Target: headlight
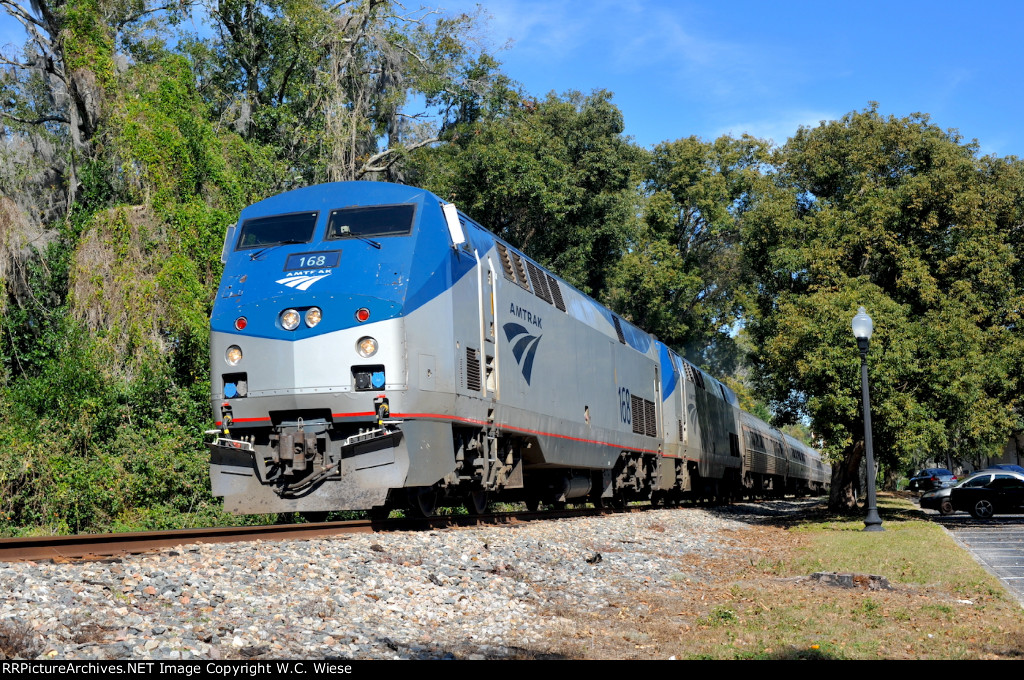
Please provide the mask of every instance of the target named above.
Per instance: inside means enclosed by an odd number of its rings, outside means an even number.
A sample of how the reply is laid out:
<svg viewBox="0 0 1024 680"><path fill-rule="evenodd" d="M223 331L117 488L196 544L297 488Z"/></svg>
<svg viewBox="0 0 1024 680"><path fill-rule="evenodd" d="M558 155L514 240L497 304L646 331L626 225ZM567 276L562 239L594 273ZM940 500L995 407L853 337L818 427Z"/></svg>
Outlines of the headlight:
<svg viewBox="0 0 1024 680"><path fill-rule="evenodd" d="M300 315L295 309L287 309L282 312L280 318L281 326L286 330L291 331L296 329L300 322Z"/></svg>
<svg viewBox="0 0 1024 680"><path fill-rule="evenodd" d="M322 320L322 311L317 307L313 307L306 311L305 316L304 315L306 325L311 328L316 326Z"/></svg>
<svg viewBox="0 0 1024 680"><path fill-rule="evenodd" d="M226 350L225 359L229 365L234 366L238 364L243 357L242 350L237 345L232 345Z"/></svg>
<svg viewBox="0 0 1024 680"><path fill-rule="evenodd" d="M362 337L357 344L357 351L362 357L367 358L374 355L378 349L377 341L371 337Z"/></svg>

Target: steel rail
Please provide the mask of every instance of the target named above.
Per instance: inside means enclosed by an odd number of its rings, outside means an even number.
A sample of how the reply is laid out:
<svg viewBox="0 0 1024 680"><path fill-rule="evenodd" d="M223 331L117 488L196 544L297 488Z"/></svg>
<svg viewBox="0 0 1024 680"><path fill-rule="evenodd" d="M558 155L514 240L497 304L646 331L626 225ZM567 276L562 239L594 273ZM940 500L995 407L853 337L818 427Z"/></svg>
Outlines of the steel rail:
<svg viewBox="0 0 1024 680"><path fill-rule="evenodd" d="M180 545L243 542L262 540L300 540L355 533L370 533L383 531L436 529L445 527L509 524L518 522L601 513L591 509L578 509L480 515L440 515L431 517L388 520L357 520L295 524L224 527L101 534L0 538L0 562L52 560L60 562L78 559L97 559L171 549Z"/></svg>
<svg viewBox="0 0 1024 680"><path fill-rule="evenodd" d="M0 539L0 562L46 560L63 561L84 558L99 558L169 549L182 544L203 544L263 540L287 540L311 538L350 533L366 533L374 531L373 523L363 520L356 521L260 526L224 527L120 533L8 538Z"/></svg>
<svg viewBox="0 0 1024 680"><path fill-rule="evenodd" d="M439 515L426 518L411 518L388 520L356 520L294 524L202 528L141 532L0 538L0 563L9 562L52 560L56 562L67 562L75 560L92 560L169 550L182 545L313 539L345 534L419 530L505 524L616 513L640 512L655 508L651 505L617 509L577 508L474 515Z"/></svg>

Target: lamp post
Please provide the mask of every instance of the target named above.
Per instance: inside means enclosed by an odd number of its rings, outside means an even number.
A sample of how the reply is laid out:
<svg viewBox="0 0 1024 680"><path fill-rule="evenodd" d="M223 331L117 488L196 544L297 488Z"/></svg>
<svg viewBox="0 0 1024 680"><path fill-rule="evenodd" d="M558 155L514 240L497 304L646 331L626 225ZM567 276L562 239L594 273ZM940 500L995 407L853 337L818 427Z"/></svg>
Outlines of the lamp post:
<svg viewBox="0 0 1024 680"><path fill-rule="evenodd" d="M876 476L873 453L872 435L868 381L867 355L869 343L873 330L873 322L864 307L859 307L857 315L852 319L852 328L857 341L861 359L861 368L864 422L864 432L866 456L867 478L867 512L864 531L884 531L881 520L877 512L875 480Z"/></svg>

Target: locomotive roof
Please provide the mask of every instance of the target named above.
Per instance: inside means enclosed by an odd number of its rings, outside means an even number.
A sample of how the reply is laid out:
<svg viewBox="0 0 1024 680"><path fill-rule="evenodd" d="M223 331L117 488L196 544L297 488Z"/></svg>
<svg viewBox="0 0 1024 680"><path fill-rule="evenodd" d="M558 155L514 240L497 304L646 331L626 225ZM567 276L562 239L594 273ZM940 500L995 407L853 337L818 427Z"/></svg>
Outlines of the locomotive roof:
<svg viewBox="0 0 1024 680"><path fill-rule="evenodd" d="M348 181L313 185L292 190L266 198L245 208L240 215L240 221L252 218L300 211L336 209L340 207L351 206L408 203L422 204L428 197L440 202L438 197L426 190L393 183L366 181ZM339 204L339 197L343 197L344 201Z"/></svg>

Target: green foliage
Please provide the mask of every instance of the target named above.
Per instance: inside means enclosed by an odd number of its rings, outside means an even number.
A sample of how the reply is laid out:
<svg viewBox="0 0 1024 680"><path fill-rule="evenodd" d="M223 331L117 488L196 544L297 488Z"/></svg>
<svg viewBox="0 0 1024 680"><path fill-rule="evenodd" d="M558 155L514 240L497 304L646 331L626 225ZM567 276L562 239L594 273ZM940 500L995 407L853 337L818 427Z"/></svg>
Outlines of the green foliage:
<svg viewBox="0 0 1024 680"><path fill-rule="evenodd" d="M611 303L633 322L717 373L734 370L739 354L731 336L744 304L739 224L759 186L766 181L760 170L768 157L767 143L747 136L739 139L724 136L710 143L692 137L662 144L655 149L646 168L646 193L642 228L634 232L612 279Z"/></svg>
<svg viewBox="0 0 1024 680"><path fill-rule="evenodd" d="M963 144L955 133L939 130L922 115L901 119L883 117L872 107L813 129L802 128L775 156L774 186L763 188L743 222L744 254L754 280L758 310L749 327L756 346L756 375L775 412L789 422L805 412L833 455L848 453L863 430L860 411L859 357L849 324L858 306L864 305L875 322L869 357L875 454L884 464L903 465L952 450L959 456L993 454L1020 421L1017 413L1022 347L1019 331L1022 289L1018 254L1022 188L1020 162L977 157L976 144Z"/></svg>
<svg viewBox="0 0 1024 680"><path fill-rule="evenodd" d="M3 374L5 385L10 385L8 381L22 375L35 376L65 344L64 325L66 315L65 302L71 256L65 241L50 242L42 253L35 251L35 256L25 260L22 281L8 281L4 291L8 298L0 324L0 352L3 362ZM22 294L22 288L32 293L28 295Z"/></svg>
<svg viewBox="0 0 1024 680"><path fill-rule="evenodd" d="M277 175L271 153L230 133L218 132L206 105L196 92L190 64L181 57L151 52L151 60L131 66L105 94L104 117L95 137L103 142L81 166L79 202L49 247L24 261L24 285L10 289L0 343L7 378L0 401L0 439L11 454L0 467L0 531L82 532L119 528L153 528L224 520L208 489L208 457L200 437L209 419L207 342L210 305L220 271L219 255L225 226L234 221L241 207L267 194L268 179Z"/></svg>
<svg viewBox="0 0 1024 680"><path fill-rule="evenodd" d="M208 489L208 460L197 425L207 419L205 399L210 385L205 380L178 385L170 363L151 362L134 381L119 379L110 373L111 359L83 328L67 321L63 330L65 344L30 378L23 379L0 394L0 440L8 454L0 464L0 533L17 533L17 527L33 527L57 533L99 531L113 526L154 528L177 525L184 521L210 521L220 513Z"/></svg>
<svg viewBox="0 0 1024 680"><path fill-rule="evenodd" d="M626 247L628 235L635 226L639 164L645 153L622 135L623 121L608 92L598 91L587 97L573 91L561 98L551 94L543 102L508 103L506 109L452 130L450 144L417 156L415 181L451 201L499 235L591 295L600 296L606 289L608 277Z"/></svg>
<svg viewBox="0 0 1024 680"><path fill-rule="evenodd" d="M498 68L495 60L474 46L476 15L441 15L427 8L409 9L391 0L358 0L340 4L311 0L276 0L260 3L230 0L212 8L214 38L193 38L184 44L204 84L203 92L217 119L228 124L246 140L274 148L289 165L288 175L277 178L281 186L382 176L394 180L402 179L401 165L410 149L436 141L434 126L415 123L429 111L408 108L425 100L427 109L449 125L469 118L478 111Z"/></svg>
<svg viewBox="0 0 1024 680"><path fill-rule="evenodd" d="M210 111L193 87L189 63L181 57L168 56L133 68L123 77L127 97L114 96L103 135L108 140L100 157L90 167L109 171L83 174L91 215L82 221L72 285L74 314L93 328L128 372L137 370L139 363L186 343L193 347L205 346L210 306L220 271L219 257L225 227L235 220L239 210L268 191L260 180L275 174L263 148L241 142L234 133L218 134L210 120ZM196 358L190 361L195 370L206 363Z"/></svg>
<svg viewBox="0 0 1024 680"><path fill-rule="evenodd" d="M63 50L67 71L73 73L85 71L93 75L104 89L110 87L114 80L114 33L110 24L104 21L107 7L103 0L73 0L65 4L57 3L56 12L62 14L60 24L62 26Z"/></svg>

